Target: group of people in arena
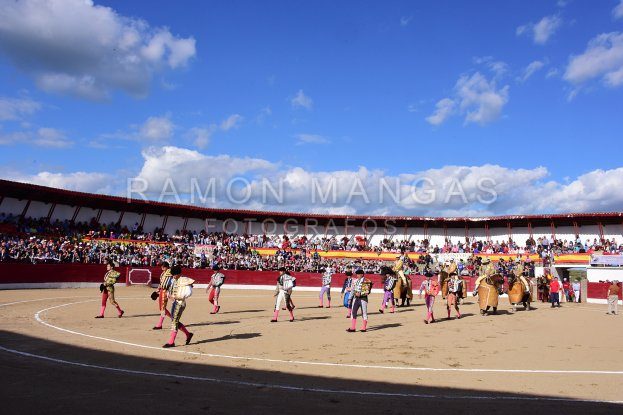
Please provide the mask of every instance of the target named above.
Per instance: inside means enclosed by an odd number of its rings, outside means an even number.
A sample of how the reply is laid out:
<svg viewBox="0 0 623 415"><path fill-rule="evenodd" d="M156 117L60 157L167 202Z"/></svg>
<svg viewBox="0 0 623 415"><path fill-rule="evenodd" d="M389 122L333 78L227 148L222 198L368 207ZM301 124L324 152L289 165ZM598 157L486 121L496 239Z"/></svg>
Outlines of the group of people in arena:
<svg viewBox="0 0 623 415"><path fill-rule="evenodd" d="M159 320L152 330L161 330L166 316L172 320L169 340L162 347L174 347L179 330L186 335L185 344L189 344L193 337L181 320L188 299L192 294L194 280L183 275L181 266L177 264L171 266L163 260L158 290L152 293L152 300L158 300ZM579 284L569 284L567 279L561 282L547 270L544 276L533 282L534 270L531 263L519 258L513 262L500 260L496 265L486 256L478 265L478 274L473 295L477 296L479 286L494 274L520 280L526 295L530 296L533 286L545 279L552 307L560 305L560 295L571 301L579 296ZM460 305L467 292L467 284L460 274L458 265L453 258L442 264L438 264L439 270L438 275L431 272L424 272L425 278L420 287L420 299L423 293L426 311L425 324L435 323L433 307L437 297L442 291L446 301L447 319L451 318L452 309L457 319L461 318ZM345 266L341 294L343 306L347 308L347 317L351 323L346 332L357 332L357 320L361 312L362 322L359 332L367 332L369 318L368 309L373 283L361 265L361 261L354 261ZM401 283L412 298L407 255L399 254L391 266L384 264L380 269L383 294L379 310L382 315L388 309L394 314L401 293L395 289ZM290 323L295 321L294 311L295 305L292 296L296 283L296 277L283 265L277 271L274 312L271 322L277 323L281 310L288 310ZM115 300L113 288L120 274L114 268L115 264L110 260L100 289L102 293L102 307L96 318L103 318L108 300L116 309L118 317L122 318L125 312ZM214 306L210 314L217 314L220 310L219 300L221 288L226 278L218 262L214 261L211 265L213 272L206 290L209 302ZM318 295L320 308L331 308L331 289L335 268L321 268L320 290ZM618 294L618 284L608 290L610 304ZM611 304L608 313L616 314L616 307ZM408 293L402 297L403 305Z"/></svg>

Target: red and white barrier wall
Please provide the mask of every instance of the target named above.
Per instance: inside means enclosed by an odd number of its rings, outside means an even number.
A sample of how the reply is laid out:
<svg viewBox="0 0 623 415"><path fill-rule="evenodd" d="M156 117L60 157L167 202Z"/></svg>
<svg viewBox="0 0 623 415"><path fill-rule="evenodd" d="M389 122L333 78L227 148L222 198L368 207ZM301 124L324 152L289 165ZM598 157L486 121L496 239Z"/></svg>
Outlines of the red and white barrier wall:
<svg viewBox="0 0 623 415"><path fill-rule="evenodd" d="M96 287L102 282L106 269L106 265L88 264L38 264L34 265L25 263L0 263L0 289L43 288L67 288ZM274 289L279 272L273 271L246 271L224 270L227 288L266 289ZM157 267L132 267L123 266L115 268L121 273L118 283L126 284L130 273L133 283L142 283L146 281L147 271L151 272L151 284L157 284L161 269ZM292 274L297 278L297 287L301 290L315 290L319 288L321 283L321 273L310 273L296 272ZM609 283L587 282L587 292L589 301L605 302L608 287ZM184 274L196 280L199 287L204 286L208 283L213 272L209 269L185 269ZM335 274L333 280L333 288L340 290L344 278L344 274ZM382 287L380 275L367 275L374 282L374 291L378 292ZM420 275L415 275L411 277L414 292L418 290L424 277ZM467 278L468 291L472 292L475 278ZM618 298L622 299L620 291Z"/></svg>
<svg viewBox="0 0 623 415"><path fill-rule="evenodd" d="M48 264L0 263L0 289L23 288L64 288L98 286L103 280L106 269L106 265L86 264ZM233 288L275 288L278 272L270 271L222 270L226 277L226 287ZM160 267L132 267L122 266L116 268L121 274L117 283L127 283L129 274L135 284L144 281L145 273L138 274L139 271L146 270L151 271L151 284L157 284L161 271ZM304 288L318 289L321 283L321 274L317 273L294 272L293 274L297 279L297 288ZM209 281L213 271L209 269L184 269L183 274L196 280L199 286L206 285ZM345 278L344 274L333 274L333 288L340 288ZM374 282L374 289L382 289L380 275L366 275ZM414 291L418 289L424 277L419 274L412 277ZM468 278L468 289L473 289L474 278Z"/></svg>

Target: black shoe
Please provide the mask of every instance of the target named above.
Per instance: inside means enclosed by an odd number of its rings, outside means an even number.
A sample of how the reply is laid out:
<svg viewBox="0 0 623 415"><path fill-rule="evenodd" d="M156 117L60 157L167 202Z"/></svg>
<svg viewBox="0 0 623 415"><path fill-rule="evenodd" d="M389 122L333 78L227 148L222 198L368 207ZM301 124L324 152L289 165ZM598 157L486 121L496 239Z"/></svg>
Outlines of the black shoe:
<svg viewBox="0 0 623 415"><path fill-rule="evenodd" d="M104 316L100 315L94 317L97 319L104 318Z"/></svg>
<svg viewBox="0 0 623 415"><path fill-rule="evenodd" d="M165 344L161 347L166 348L170 348L175 347L175 344L174 343L172 344L167 343Z"/></svg>
<svg viewBox="0 0 623 415"><path fill-rule="evenodd" d="M194 335L194 333L189 333L189 335L187 336L185 344L188 345L191 341L191 340Z"/></svg>
<svg viewBox="0 0 623 415"><path fill-rule="evenodd" d="M379 309L379 311L382 315L384 312L384 310L383 309Z"/></svg>
<svg viewBox="0 0 623 415"><path fill-rule="evenodd" d="M162 330L162 327L155 326L151 329L154 330Z"/></svg>
<svg viewBox="0 0 623 415"><path fill-rule="evenodd" d="M293 322L294 322L294 318L293 318L288 321Z"/></svg>
<svg viewBox="0 0 623 415"><path fill-rule="evenodd" d="M350 333L357 331L354 329L349 328L345 330L347 331L345 332L352 332Z"/></svg>
<svg viewBox="0 0 623 415"><path fill-rule="evenodd" d="M277 319L271 319L270 322L272 323L277 322Z"/></svg>

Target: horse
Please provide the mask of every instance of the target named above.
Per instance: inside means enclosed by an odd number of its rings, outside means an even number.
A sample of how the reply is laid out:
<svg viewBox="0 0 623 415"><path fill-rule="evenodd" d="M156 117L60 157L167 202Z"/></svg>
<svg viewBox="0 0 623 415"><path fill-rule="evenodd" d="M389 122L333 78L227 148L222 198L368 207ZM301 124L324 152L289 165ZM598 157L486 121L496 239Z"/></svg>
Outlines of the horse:
<svg viewBox="0 0 623 415"><path fill-rule="evenodd" d="M397 280L393 292L394 299L397 307L409 306L412 298L412 282L410 276L406 275L402 272L396 272ZM402 300L400 306L398 300Z"/></svg>
<svg viewBox="0 0 623 415"><path fill-rule="evenodd" d="M447 297L448 289L448 285L447 283L449 279L449 275L446 271L443 271L439 272L439 279L441 290L443 300Z"/></svg>
<svg viewBox="0 0 623 415"><path fill-rule="evenodd" d="M512 307L512 311L513 313L517 311L517 304L521 303L528 312L531 309L532 295L530 292L526 293L524 285L520 279L511 274L508 280L508 289L507 293L509 301Z"/></svg>
<svg viewBox="0 0 623 415"><path fill-rule="evenodd" d="M478 299L481 315L486 316L491 307L493 310L492 314L497 314L498 300L499 295L504 282L503 277L499 274L494 274L494 275L487 277L481 281L478 290Z"/></svg>

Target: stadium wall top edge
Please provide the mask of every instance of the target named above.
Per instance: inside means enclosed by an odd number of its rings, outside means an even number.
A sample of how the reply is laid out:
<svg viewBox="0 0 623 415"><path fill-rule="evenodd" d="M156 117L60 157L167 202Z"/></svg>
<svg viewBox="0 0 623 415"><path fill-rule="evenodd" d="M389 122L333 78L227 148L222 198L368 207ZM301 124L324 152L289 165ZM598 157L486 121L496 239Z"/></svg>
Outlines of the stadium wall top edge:
<svg viewBox="0 0 623 415"><path fill-rule="evenodd" d="M533 222L533 225L567 222L585 222L623 223L623 211L615 212L568 213L548 214L513 215L478 217L441 217L353 215L247 210L242 209L212 208L139 199L129 199L125 197L90 193L43 186L34 184L0 179L0 198L11 198L75 206L81 206L99 209L204 219L211 218L220 219L227 218L244 220L248 218L259 219L318 219L321 223L332 220L362 222L367 220L384 221L392 221L398 224L404 223L437 224L446 224L454 227L466 224L480 224L500 222L509 223L518 222L522 223Z"/></svg>

